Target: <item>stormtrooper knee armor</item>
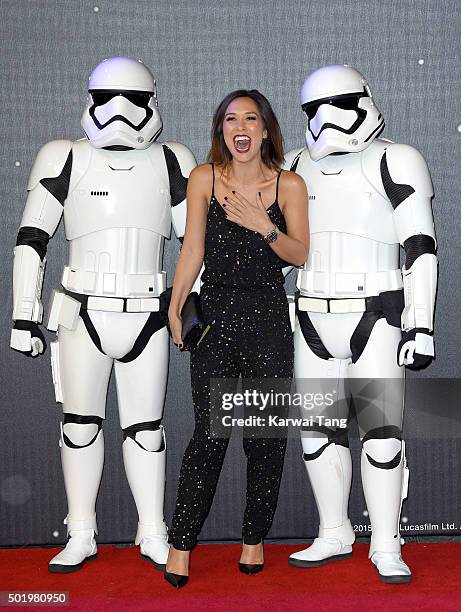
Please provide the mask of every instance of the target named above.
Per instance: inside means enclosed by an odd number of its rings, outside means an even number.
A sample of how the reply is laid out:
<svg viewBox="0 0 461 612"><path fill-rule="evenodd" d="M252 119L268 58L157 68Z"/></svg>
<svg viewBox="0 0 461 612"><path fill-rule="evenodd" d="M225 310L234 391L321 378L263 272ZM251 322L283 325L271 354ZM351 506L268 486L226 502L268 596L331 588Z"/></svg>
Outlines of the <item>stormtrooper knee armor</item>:
<svg viewBox="0 0 461 612"><path fill-rule="evenodd" d="M123 456L129 484L140 516L135 542L141 546L141 554L161 569L166 562L168 550L163 512L165 461L165 440L161 423L168 367L167 315L162 295L166 281L162 266L164 240L170 236L171 226L180 239L185 230L187 177L196 163L190 151L180 143L156 143L163 126L158 108L156 84L150 71L139 59L115 56L100 63L90 76L88 102L81 120L87 138L73 142L65 140L48 142L38 154L29 179L28 196L16 244L13 277L13 313L12 348L34 357L44 351L46 343L39 326L43 315L41 296L47 244L63 216L70 257L61 277L62 290L54 291L47 326L59 335L51 347L52 370L57 402L63 402L64 412L60 443L68 506L67 527L70 538L65 549L50 562L50 571L74 571L97 553L93 534L97 533L95 505L104 459L103 423L108 382L113 368L115 373L121 425L124 431Z"/></svg>

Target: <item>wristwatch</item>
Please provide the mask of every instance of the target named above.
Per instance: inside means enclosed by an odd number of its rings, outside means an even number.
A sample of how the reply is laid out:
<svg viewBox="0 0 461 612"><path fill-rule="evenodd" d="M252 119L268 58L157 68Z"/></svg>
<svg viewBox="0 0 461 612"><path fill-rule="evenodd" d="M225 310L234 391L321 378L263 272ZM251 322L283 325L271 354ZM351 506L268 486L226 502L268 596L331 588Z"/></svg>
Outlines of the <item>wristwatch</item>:
<svg viewBox="0 0 461 612"><path fill-rule="evenodd" d="M279 228L274 224L274 225L273 229L263 236L263 238L267 244L269 244L277 240L279 234L281 233Z"/></svg>

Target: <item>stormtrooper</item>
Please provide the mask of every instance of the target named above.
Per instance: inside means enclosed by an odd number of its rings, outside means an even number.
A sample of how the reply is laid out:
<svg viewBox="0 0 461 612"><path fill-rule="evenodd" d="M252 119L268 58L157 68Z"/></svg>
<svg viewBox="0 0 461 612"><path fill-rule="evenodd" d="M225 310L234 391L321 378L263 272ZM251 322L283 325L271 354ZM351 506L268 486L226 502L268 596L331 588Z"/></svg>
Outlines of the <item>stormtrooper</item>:
<svg viewBox="0 0 461 612"><path fill-rule="evenodd" d="M39 325L42 321L41 294L47 244L63 216L66 238L69 242L69 258L62 275L62 290L53 292L47 326L58 334L51 346L52 373L57 402L63 403L60 444L68 510L65 522L69 538L66 547L48 563L50 572L70 572L80 569L84 562L97 556L95 537L97 530L95 504L102 473L104 457L103 424L108 383L114 367L120 420L124 436L122 458L139 517L135 543L140 545L141 556L163 571L169 549L163 514L166 446L161 422L168 371L169 344L163 295L167 275L162 270L163 247L172 225L176 235L182 238L185 230L187 177L196 163L191 152L179 143L155 143L162 129L155 81L149 69L138 59L114 56L99 63L89 78L89 97L81 122L87 138L75 141L58 140L47 143L39 152L30 175L27 200L16 243L13 274L14 324L11 347L34 358L45 350L45 340Z"/></svg>
<svg viewBox="0 0 461 612"><path fill-rule="evenodd" d="M361 443L361 477L371 528L370 558L385 583L402 583L411 581L411 571L402 559L399 526L402 500L407 496L408 471L402 434L404 383L404 366L417 369L427 365L434 357L433 322L437 272L436 245L431 206L433 190L427 166L421 154L410 146L377 138L384 127L384 119L374 103L368 84L362 74L350 66L332 65L315 70L307 78L301 90L301 106L307 117L306 148L288 153L284 167L300 174L305 180L309 194L310 254L297 279L295 342L295 375L301 390L313 382L325 391L331 381L339 395L330 408L319 408L315 418L301 432L303 457L320 516L319 535L311 546L290 556L289 564L299 567L315 567L351 556L355 534L347 513L352 471L346 426L351 397L355 407ZM405 250L405 264L400 268L400 245Z"/></svg>

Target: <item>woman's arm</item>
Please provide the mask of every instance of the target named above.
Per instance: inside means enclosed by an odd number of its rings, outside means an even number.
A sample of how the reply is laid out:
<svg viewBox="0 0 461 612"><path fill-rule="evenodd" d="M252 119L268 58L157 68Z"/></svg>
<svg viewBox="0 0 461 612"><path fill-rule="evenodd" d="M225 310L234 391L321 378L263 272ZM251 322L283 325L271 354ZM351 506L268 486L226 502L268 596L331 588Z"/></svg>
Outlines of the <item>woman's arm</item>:
<svg viewBox="0 0 461 612"><path fill-rule="evenodd" d="M283 213L287 226L287 234L280 232L277 239L269 244L273 251L283 260L298 266L303 265L307 259L309 248L308 200L307 189L303 178L294 172L283 172L280 178L279 193L280 207ZM274 225L269 219L269 228L261 233L264 235L270 231Z"/></svg>
<svg viewBox="0 0 461 612"><path fill-rule="evenodd" d="M168 313L170 328L175 345L182 345L181 333L182 329L180 313L185 301L200 270L203 262L205 245L205 235L208 206L209 192L211 192L211 166L207 163L195 168L189 176L187 190L187 213L184 239L176 267L171 300Z"/></svg>

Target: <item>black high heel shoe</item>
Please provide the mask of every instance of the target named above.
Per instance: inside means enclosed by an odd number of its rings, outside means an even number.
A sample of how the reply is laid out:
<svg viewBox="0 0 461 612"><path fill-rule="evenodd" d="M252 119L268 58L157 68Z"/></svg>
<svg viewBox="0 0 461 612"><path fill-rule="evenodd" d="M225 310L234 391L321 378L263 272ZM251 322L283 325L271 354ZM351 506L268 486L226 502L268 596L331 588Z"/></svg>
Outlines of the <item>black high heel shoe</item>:
<svg viewBox="0 0 461 612"><path fill-rule="evenodd" d="M169 555L168 559L165 567L164 578L169 584L178 589L184 587L187 583L189 579L189 575L182 575L167 571L166 567L168 566ZM176 550L172 546L169 551Z"/></svg>
<svg viewBox="0 0 461 612"><path fill-rule="evenodd" d="M239 562L238 566L241 573L243 573L247 575L251 575L256 574L262 571L264 567L264 563L250 564Z"/></svg>
<svg viewBox="0 0 461 612"><path fill-rule="evenodd" d="M170 584L174 587L179 589L180 588L184 587L187 583L189 579L189 576L181 575L179 575L174 573L166 572L165 570L164 575L164 579Z"/></svg>
<svg viewBox="0 0 461 612"><path fill-rule="evenodd" d="M240 572L245 574L248 575L252 575L258 573L262 571L264 567L264 563L260 564L247 564L239 562L239 568Z"/></svg>

